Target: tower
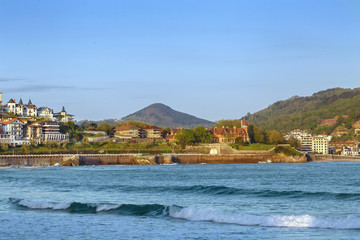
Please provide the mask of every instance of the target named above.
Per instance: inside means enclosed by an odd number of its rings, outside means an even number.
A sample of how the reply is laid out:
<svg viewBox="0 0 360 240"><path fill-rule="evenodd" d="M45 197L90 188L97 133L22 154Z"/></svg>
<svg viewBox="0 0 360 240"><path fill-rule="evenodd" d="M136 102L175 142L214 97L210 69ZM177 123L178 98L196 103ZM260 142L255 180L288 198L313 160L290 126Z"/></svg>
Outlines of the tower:
<svg viewBox="0 0 360 240"><path fill-rule="evenodd" d="M0 107L2 104L2 98L1 100L2 93L0 91Z"/></svg>

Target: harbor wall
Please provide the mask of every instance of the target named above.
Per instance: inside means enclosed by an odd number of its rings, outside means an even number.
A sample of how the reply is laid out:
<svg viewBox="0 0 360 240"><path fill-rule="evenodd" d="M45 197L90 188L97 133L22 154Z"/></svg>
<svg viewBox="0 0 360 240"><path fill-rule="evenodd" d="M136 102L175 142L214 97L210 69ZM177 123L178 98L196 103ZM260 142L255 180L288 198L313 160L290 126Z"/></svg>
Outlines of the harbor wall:
<svg viewBox="0 0 360 240"><path fill-rule="evenodd" d="M176 163L181 164L221 164L244 163L258 163L297 162L307 162L306 157L296 158L290 157L280 154L225 154L221 155L199 154L180 154L158 155L126 154L60 154L56 155L0 155L0 167L17 166L31 166L35 167L40 166L51 166L55 164L58 164L62 166L111 165L132 165L155 164L172 164Z"/></svg>
<svg viewBox="0 0 360 240"><path fill-rule="evenodd" d="M309 154L310 160L313 161L360 161L360 156L344 156L340 155L322 154Z"/></svg>
<svg viewBox="0 0 360 240"><path fill-rule="evenodd" d="M269 162L273 163L288 162L288 163L295 162L307 162L307 159L304 157L295 158L291 157L288 157L284 155L258 154L226 154L220 155L196 154L190 155L192 154L176 154L172 155L162 155L157 158L157 164L169 164L173 163L184 164L224 164L247 163L269 163Z"/></svg>

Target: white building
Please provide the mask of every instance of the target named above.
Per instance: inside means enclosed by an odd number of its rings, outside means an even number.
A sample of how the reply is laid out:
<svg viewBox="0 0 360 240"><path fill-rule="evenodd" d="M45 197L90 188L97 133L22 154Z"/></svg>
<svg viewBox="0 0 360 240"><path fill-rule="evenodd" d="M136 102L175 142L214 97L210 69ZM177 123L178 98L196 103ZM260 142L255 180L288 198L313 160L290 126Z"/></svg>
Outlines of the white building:
<svg viewBox="0 0 360 240"><path fill-rule="evenodd" d="M15 99L10 99L6 105L5 109L6 109L7 112L11 113L16 114L16 104Z"/></svg>
<svg viewBox="0 0 360 240"><path fill-rule="evenodd" d="M25 105L24 112L24 116L27 117L37 117L37 109L36 105L32 104L31 100L30 99L27 105Z"/></svg>
<svg viewBox="0 0 360 240"><path fill-rule="evenodd" d="M8 134L12 136L14 136L15 139L19 139L23 138L23 128L24 124L20 119L16 118L8 118L4 119L1 119L1 122L3 126L3 132L4 134Z"/></svg>
<svg viewBox="0 0 360 240"><path fill-rule="evenodd" d="M323 135L314 135L312 141L312 150L314 153L323 154L329 154L329 141L331 140L331 136Z"/></svg>
<svg viewBox="0 0 360 240"><path fill-rule="evenodd" d="M24 110L25 106L23 103L21 97L20 100L18 104L16 104L15 110L15 114L21 116L25 115L24 114Z"/></svg>
<svg viewBox="0 0 360 240"><path fill-rule="evenodd" d="M58 120L58 121L66 123L73 120L74 115L68 114L67 113L64 106L62 107L62 111L58 113L54 114L54 115Z"/></svg>
<svg viewBox="0 0 360 240"><path fill-rule="evenodd" d="M284 137L285 140L288 141L290 137L293 137L299 141L301 145L301 151L304 152L308 152L308 153L312 152L312 135L302 130L293 130Z"/></svg>
<svg viewBox="0 0 360 240"><path fill-rule="evenodd" d="M7 118L5 119L0 119L1 128L0 133L0 143L5 143L14 146L26 144L29 144L29 141L23 139L23 131L24 123L20 120L17 118Z"/></svg>
<svg viewBox="0 0 360 240"><path fill-rule="evenodd" d="M38 116L41 118L47 119L50 120L54 120L54 117L53 110L47 107L41 107L37 109Z"/></svg>
<svg viewBox="0 0 360 240"><path fill-rule="evenodd" d="M69 135L67 134L61 134L60 132L60 128L59 124L55 121L47 121L42 123L42 131L43 141L46 142L52 142L50 141L60 142L66 140L64 141L69 141Z"/></svg>

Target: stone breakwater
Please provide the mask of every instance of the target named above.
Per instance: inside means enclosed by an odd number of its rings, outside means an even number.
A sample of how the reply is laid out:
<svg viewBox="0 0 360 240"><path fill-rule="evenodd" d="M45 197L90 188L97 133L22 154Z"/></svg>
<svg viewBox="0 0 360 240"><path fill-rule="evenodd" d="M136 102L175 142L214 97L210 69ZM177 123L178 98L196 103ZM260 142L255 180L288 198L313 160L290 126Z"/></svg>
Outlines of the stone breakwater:
<svg viewBox="0 0 360 240"><path fill-rule="evenodd" d="M293 163L300 163L307 162L306 157L300 157L296 158L290 157L280 154L262 154L225 154L221 155L199 154L178 154L156 155L128 154L75 154L41 155L0 155L0 167L19 166L39 167L40 166L52 166L56 164L63 166L75 166L98 165L122 165L171 164L220 164L243 163L278 163L282 162Z"/></svg>
<svg viewBox="0 0 360 240"><path fill-rule="evenodd" d="M309 154L309 160L312 161L360 161L360 156L343 156L339 155L323 154Z"/></svg>

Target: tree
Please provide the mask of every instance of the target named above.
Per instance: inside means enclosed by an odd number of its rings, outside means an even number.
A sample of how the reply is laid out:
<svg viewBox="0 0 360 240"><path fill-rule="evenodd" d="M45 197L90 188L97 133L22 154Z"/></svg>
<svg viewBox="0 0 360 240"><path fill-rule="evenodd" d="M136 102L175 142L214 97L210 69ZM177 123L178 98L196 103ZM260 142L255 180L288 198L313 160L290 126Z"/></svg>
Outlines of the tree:
<svg viewBox="0 0 360 240"><path fill-rule="evenodd" d="M67 147L68 142L65 140L63 141L61 141L61 148L66 149Z"/></svg>
<svg viewBox="0 0 360 240"><path fill-rule="evenodd" d="M24 153L28 153L30 149L30 146L27 144L23 144L21 147L22 152Z"/></svg>
<svg viewBox="0 0 360 240"><path fill-rule="evenodd" d="M245 145L245 143L243 137L238 137L235 139L235 143L241 145Z"/></svg>
<svg viewBox="0 0 360 240"><path fill-rule="evenodd" d="M300 141L293 136L292 136L288 139L288 143L291 144L289 145L299 150L300 148L301 150L301 145Z"/></svg>
<svg viewBox="0 0 360 240"><path fill-rule="evenodd" d="M83 137L79 132L77 129L71 136L70 134L70 138L74 138L76 141L80 141L84 138Z"/></svg>
<svg viewBox="0 0 360 240"><path fill-rule="evenodd" d="M212 136L210 132L206 131L205 127L199 126L193 130L194 134L195 140L197 143L210 143L212 140Z"/></svg>
<svg viewBox="0 0 360 240"><path fill-rule="evenodd" d="M248 132L251 143L264 143L265 141L265 137L263 132L260 128L253 124L249 124L248 128Z"/></svg>
<svg viewBox="0 0 360 240"><path fill-rule="evenodd" d="M104 121L103 121L100 123L99 124L97 128L98 131L104 131L108 133L109 134L113 133L113 127L111 125Z"/></svg>
<svg viewBox="0 0 360 240"><path fill-rule="evenodd" d="M178 144L179 144L184 150L186 146L189 145L193 144L195 142L195 138L194 133L191 129L183 129L185 130L178 131L175 136L175 138Z"/></svg>
<svg viewBox="0 0 360 240"><path fill-rule="evenodd" d="M270 144L276 144L274 145L284 143L284 138L281 133L275 130L269 130L271 131L267 131L266 133L269 145Z"/></svg>
<svg viewBox="0 0 360 240"><path fill-rule="evenodd" d="M239 120L220 120L215 122L215 127L219 127L220 128L224 126L225 127L233 128L234 127L240 128L242 127L241 125L241 121Z"/></svg>
<svg viewBox="0 0 360 240"><path fill-rule="evenodd" d="M1 145L1 150L5 152L5 150L6 152L9 148L8 144L4 143L2 144Z"/></svg>

